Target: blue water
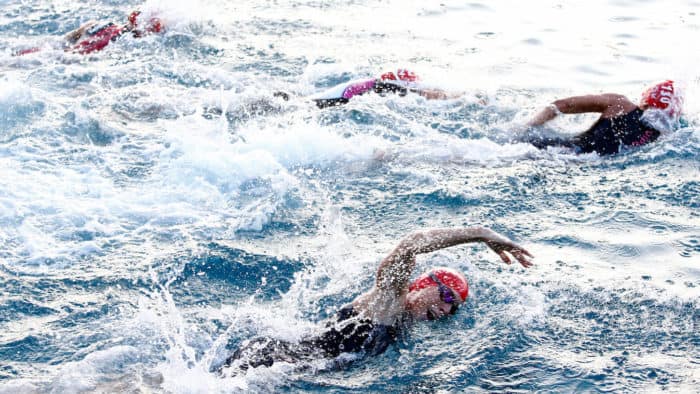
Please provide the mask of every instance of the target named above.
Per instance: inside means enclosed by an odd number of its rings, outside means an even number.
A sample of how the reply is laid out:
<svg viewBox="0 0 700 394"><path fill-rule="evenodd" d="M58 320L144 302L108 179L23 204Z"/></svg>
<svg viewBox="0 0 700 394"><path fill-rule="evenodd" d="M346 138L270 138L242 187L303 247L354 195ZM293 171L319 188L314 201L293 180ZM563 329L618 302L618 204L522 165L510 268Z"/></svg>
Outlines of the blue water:
<svg viewBox="0 0 700 394"><path fill-rule="evenodd" d="M183 2L52 2L6 0L0 6L0 346L0 392L645 392L654 391L695 392L700 385L700 144L696 42L700 36L700 4L692 1L636 1L440 2L371 1ZM299 371L283 364L224 378L212 372L242 340L263 334L291 341L322 327L324 318L370 287L379 261L407 233L429 227L485 225L511 237L534 253L536 266L528 270L503 264L483 245L460 246L420 257L418 271L437 264L463 269L472 284L467 305L451 320L416 325L405 339L379 356L338 371ZM510 140L517 126L557 96L616 91L635 99L648 83L671 77L685 85L687 126L647 146L612 157L576 156L560 148L543 151ZM401 66L410 67L435 86L465 93L460 99L432 103L418 97L361 96L343 107L320 111L300 98L347 80L370 76ZM84 56L62 52L59 37L89 19L122 21L136 7L161 14L169 27L165 35L119 39L100 53ZM595 118L584 114L553 122L550 132L566 134L582 130ZM14 58L15 49L42 46L39 53ZM290 103L270 97L278 89L293 93ZM489 100L481 106L476 93Z"/></svg>

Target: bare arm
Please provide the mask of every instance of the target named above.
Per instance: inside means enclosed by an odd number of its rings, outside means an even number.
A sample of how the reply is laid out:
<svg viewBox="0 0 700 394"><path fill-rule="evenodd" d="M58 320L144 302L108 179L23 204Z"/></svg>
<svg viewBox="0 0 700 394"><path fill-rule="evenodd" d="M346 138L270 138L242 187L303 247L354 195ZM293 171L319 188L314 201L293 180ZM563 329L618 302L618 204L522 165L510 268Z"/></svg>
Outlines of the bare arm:
<svg viewBox="0 0 700 394"><path fill-rule="evenodd" d="M527 259L533 257L528 251L506 238L489 229L481 227L472 227L468 228L446 229L435 229L414 233L404 238L390 254L381 262L377 275L377 287L393 289L396 293L400 293L407 285L416 263L415 256L419 254L432 252L441 249L461 244L475 242L484 242L501 257L504 262L510 264L511 260L506 253L507 252L517 259L519 263L525 267L529 267L533 264Z"/></svg>
<svg viewBox="0 0 700 394"><path fill-rule="evenodd" d="M559 113L572 114L594 112L603 114L600 116L609 118L632 111L637 106L622 95L609 93L609 94L577 96L557 100L540 111L533 119L528 122L528 126L538 126L543 124L556 117Z"/></svg>
<svg viewBox="0 0 700 394"><path fill-rule="evenodd" d="M457 98L461 96L461 94L453 92L447 92L443 90L439 89L419 89L415 91L420 95L424 97L429 100L440 100L453 99Z"/></svg>
<svg viewBox="0 0 700 394"><path fill-rule="evenodd" d="M444 100L457 99L465 95L465 92L446 91L441 89L416 89L411 91L416 93L428 100ZM479 104L484 105L488 105L488 100L486 95L478 91L474 96Z"/></svg>
<svg viewBox="0 0 700 394"><path fill-rule="evenodd" d="M83 35L85 31L91 28L97 24L97 21L92 20L82 25L78 28L68 33L64 36L64 40L69 43L72 44L76 43Z"/></svg>

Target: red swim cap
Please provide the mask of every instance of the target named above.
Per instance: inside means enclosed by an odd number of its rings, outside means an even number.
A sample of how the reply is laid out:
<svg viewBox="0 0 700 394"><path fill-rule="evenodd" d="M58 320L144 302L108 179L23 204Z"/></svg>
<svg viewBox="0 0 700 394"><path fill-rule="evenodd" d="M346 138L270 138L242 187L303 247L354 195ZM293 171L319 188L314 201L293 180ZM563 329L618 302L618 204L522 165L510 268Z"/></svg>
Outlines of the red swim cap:
<svg viewBox="0 0 700 394"><path fill-rule="evenodd" d="M137 24L137 18L139 14L140 16L140 11L136 10L136 11L131 12L128 18L129 23L135 27Z"/></svg>
<svg viewBox="0 0 700 394"><path fill-rule="evenodd" d="M160 18L155 17L151 17L145 27L144 30L151 33L158 33L163 32L164 26ZM137 28L139 23L138 18L142 11L135 10L129 15L128 20L132 28Z"/></svg>
<svg viewBox="0 0 700 394"><path fill-rule="evenodd" d="M647 89L642 95L640 100L640 104L653 108L665 110L672 116L679 115L682 110L683 98L677 91L672 80L666 80Z"/></svg>
<svg viewBox="0 0 700 394"><path fill-rule="evenodd" d="M415 73L409 70L403 69L398 69L396 73L390 71L385 73L381 75L381 80L398 80L406 82L416 82L419 78Z"/></svg>
<svg viewBox="0 0 700 394"><path fill-rule="evenodd" d="M409 285L409 292L429 287L438 286L438 285L434 280L430 278L430 274L434 275L447 286L460 296L461 300L464 302L468 295L468 283L465 277L457 271L453 269L445 267L439 267L433 269L430 271L421 275Z"/></svg>

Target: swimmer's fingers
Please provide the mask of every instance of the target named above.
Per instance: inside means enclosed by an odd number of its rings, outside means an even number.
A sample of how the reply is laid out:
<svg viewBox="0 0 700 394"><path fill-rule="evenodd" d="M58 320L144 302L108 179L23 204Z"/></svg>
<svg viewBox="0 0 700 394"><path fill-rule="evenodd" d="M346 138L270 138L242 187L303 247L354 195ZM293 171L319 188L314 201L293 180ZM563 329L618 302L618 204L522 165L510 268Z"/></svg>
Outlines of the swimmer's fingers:
<svg viewBox="0 0 700 394"><path fill-rule="evenodd" d="M510 265L511 264L511 260L504 250L503 251L497 252L503 262Z"/></svg>
<svg viewBox="0 0 700 394"><path fill-rule="evenodd" d="M507 252L511 254L523 267L528 268L534 264L529 260L534 257L529 251L512 242L502 242L488 241L487 244L490 248L496 252L506 264L511 264L511 258L505 253Z"/></svg>
<svg viewBox="0 0 700 394"><path fill-rule="evenodd" d="M509 251L518 261L523 267L528 268L534 264L530 261L534 257L530 252L523 248L513 243Z"/></svg>
<svg viewBox="0 0 700 394"><path fill-rule="evenodd" d="M289 101L290 97L291 96L287 93L282 91L277 91L273 93L273 97L278 97L284 100L285 101Z"/></svg>
<svg viewBox="0 0 700 394"><path fill-rule="evenodd" d="M490 240L486 242L488 247L498 254L502 261L507 264L511 264L511 258L505 253L508 249L507 245L502 242L495 240Z"/></svg>
<svg viewBox="0 0 700 394"><path fill-rule="evenodd" d="M532 266L533 264L531 260L530 259L534 257L527 251L523 249L519 250L516 250L511 252L512 254L518 261L523 267L528 268Z"/></svg>

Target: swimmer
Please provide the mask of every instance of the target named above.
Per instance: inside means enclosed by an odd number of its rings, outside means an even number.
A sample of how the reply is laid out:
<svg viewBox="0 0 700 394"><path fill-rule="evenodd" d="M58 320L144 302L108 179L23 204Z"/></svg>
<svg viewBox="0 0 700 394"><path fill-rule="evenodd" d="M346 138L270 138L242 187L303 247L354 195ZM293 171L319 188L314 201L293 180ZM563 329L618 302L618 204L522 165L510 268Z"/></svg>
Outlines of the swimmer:
<svg viewBox="0 0 700 394"><path fill-rule="evenodd" d="M302 98L303 101L312 101L320 109L346 104L353 97L369 93L376 93L381 95L392 93L404 96L409 93L414 93L431 100L442 100L460 98L464 93L447 92L440 89L427 87L421 84L415 73L404 69L400 69L395 72L387 72L376 78L349 81L338 85L323 92L307 97ZM229 121L236 122L243 118L248 118L252 115L257 115L283 111L283 107L279 105L284 101L292 101L292 95L283 91L277 91L272 94L272 99L263 98L253 101L233 110L224 111L215 105L205 107L203 114L206 117L218 116L225 112ZM476 96L479 104L486 104L486 97L479 92Z"/></svg>
<svg viewBox="0 0 700 394"><path fill-rule="evenodd" d="M155 17L150 17L147 21L143 21L141 15L141 11L133 11L128 17L127 23L120 26L112 22L99 24L97 21L90 21L82 25L78 28L68 33L64 36L63 45L65 51L83 54L87 54L104 49L109 43L114 41L126 33L130 33L135 37L141 37L148 34L155 33L159 33L164 31L164 24L161 18ZM19 56L37 52L41 50L38 46L17 51L14 55Z"/></svg>
<svg viewBox="0 0 700 394"><path fill-rule="evenodd" d="M373 288L339 310L334 318L328 321L324 332L294 343L270 338L258 338L244 342L225 362L223 367L244 370L261 366L270 366L276 362L296 363L324 358L333 359L345 353L362 355L376 355L385 351L412 322L443 319L456 314L468 295L469 287L464 275L453 269L445 267L435 267L422 274L411 282L410 278L416 264L416 255L427 253L457 245L474 242L483 242L501 257L509 265L513 256L523 267L530 267L532 255L526 250L505 237L483 227L436 229L413 233L402 240L380 263Z"/></svg>
<svg viewBox="0 0 700 394"><path fill-rule="evenodd" d="M678 128L683 104L683 95L670 79L648 88L642 95L638 106L623 95L610 93L597 95L576 96L557 100L543 109L527 124L531 127L540 126L561 114L572 114L594 112L602 115L587 131L568 139L560 138L526 137L526 141L541 149L551 146L559 146L571 148L578 153L588 153L595 152L601 155L614 154L627 147L641 146L654 141L664 132L669 132Z"/></svg>
<svg viewBox="0 0 700 394"><path fill-rule="evenodd" d="M353 97L372 92L382 95L388 93L392 93L404 96L409 93L415 93L430 100L441 100L458 98L463 94L459 93L451 93L439 89L429 88L422 85L419 78L414 72L404 69L398 69L397 72L387 72L376 78L355 80L341 84L315 95L310 98L319 108L323 108L345 104Z"/></svg>

